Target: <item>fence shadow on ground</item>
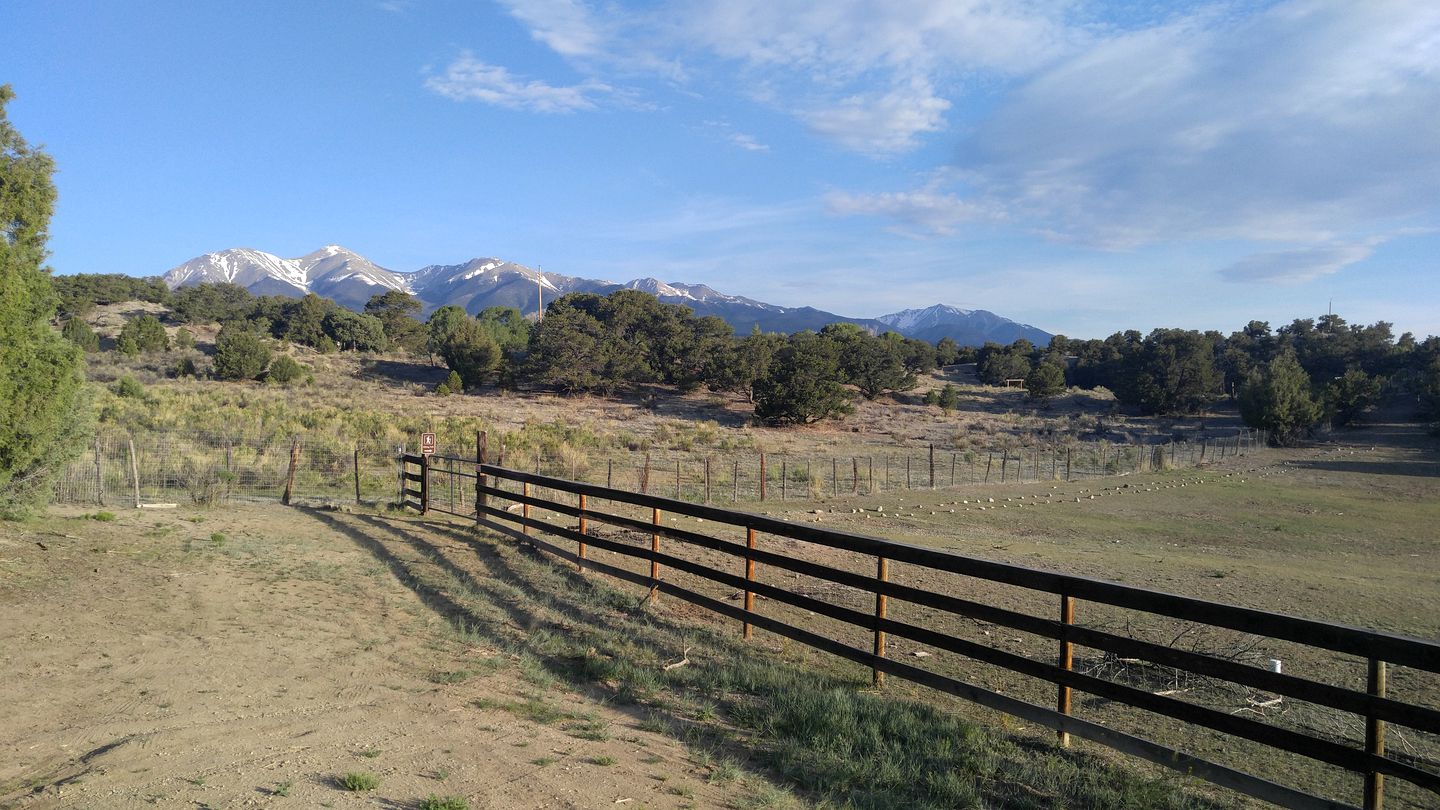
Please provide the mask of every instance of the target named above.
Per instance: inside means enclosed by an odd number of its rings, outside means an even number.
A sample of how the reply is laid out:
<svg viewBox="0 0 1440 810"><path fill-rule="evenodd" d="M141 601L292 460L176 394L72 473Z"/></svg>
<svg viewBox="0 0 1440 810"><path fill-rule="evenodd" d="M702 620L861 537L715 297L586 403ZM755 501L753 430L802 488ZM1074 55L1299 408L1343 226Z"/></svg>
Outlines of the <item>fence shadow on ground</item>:
<svg viewBox="0 0 1440 810"><path fill-rule="evenodd" d="M638 728L664 732L688 744L699 762L740 761L780 782L845 806L888 808L1024 805L1035 800L1035 785L1060 783L1053 798L1063 804L1094 806L1088 791L1101 781L1108 796L1129 795L1132 807L1213 807L1209 802L1180 794L1172 782L1146 779L1073 750L1061 750L1041 740L987 731L916 700L868 693L869 672L857 669L852 678L784 662L766 649L650 608L646 595L619 591L597 576L570 571L539 552L454 523L423 522L301 506L299 511L362 547L435 612L479 639L521 659L537 662L552 679L631 718ZM875 751L854 748L869 742L880 746ZM682 667L663 666L684 659L694 662Z"/></svg>

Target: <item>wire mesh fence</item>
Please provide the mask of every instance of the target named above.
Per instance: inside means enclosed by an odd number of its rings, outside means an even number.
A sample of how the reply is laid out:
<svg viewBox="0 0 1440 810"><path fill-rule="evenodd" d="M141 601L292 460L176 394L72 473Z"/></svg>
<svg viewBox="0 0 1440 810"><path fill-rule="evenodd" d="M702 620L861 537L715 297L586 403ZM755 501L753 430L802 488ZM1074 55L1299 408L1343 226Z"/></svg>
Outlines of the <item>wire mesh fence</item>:
<svg viewBox="0 0 1440 810"><path fill-rule="evenodd" d="M698 503L820 499L850 495L995 484L1077 480L1195 466L1257 451L1265 445L1263 432L1245 430L1205 440L1151 445L1086 442L947 451L931 446L860 455L823 455L677 451L587 451L566 447L557 452L541 446L491 451L497 465L639 492L657 494ZM288 488L294 498L375 502L399 499L398 454L404 449L378 440L347 441L330 435L251 435L197 431L149 431L102 428L58 479L53 499L61 503L120 505L154 502L217 504L233 499L281 499ZM461 467L473 461L474 447L440 447L436 468ZM473 494L451 484L435 494L460 507L473 503Z"/></svg>
<svg viewBox="0 0 1440 810"><path fill-rule="evenodd" d="M306 436L247 436L188 431L150 432L100 429L88 447L61 474L56 484L55 501L65 503L133 506L143 503L165 502L213 505L232 499L280 499L288 483L295 497L376 501L395 497L395 456L399 449L374 442L353 443L347 446L332 439ZM290 471L292 448L298 448L293 478Z"/></svg>

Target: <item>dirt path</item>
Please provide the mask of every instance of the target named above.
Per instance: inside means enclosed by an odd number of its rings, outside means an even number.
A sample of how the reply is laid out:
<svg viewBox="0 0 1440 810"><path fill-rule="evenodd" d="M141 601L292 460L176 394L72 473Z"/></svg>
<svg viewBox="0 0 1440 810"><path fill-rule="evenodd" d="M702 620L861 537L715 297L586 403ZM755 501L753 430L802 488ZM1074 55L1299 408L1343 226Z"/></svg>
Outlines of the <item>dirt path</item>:
<svg viewBox="0 0 1440 810"><path fill-rule="evenodd" d="M73 509L31 524L0 524L0 772L0 808L98 807L415 807L428 795L466 797L471 808L661 808L723 806L725 789L708 784L681 742L640 728L635 718L547 683L531 683L511 656L459 634L338 525L276 506L247 506L217 511L121 512L113 522L92 521ZM380 787L370 792L346 792L336 778L354 771L376 775Z"/></svg>

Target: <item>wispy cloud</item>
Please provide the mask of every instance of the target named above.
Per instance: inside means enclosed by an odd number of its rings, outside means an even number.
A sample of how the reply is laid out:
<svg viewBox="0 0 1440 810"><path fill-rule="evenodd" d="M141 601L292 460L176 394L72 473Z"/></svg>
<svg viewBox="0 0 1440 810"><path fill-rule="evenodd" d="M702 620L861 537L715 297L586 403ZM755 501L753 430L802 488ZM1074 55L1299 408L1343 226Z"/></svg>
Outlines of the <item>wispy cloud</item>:
<svg viewBox="0 0 1440 810"><path fill-rule="evenodd" d="M936 235L952 235L974 207L1049 238L1109 249L1132 249L1143 245L1217 239L1290 244L1296 249L1265 253L1224 271L1227 278L1310 279L1366 258L1354 247L1440 218L1435 190L1440 184L1440 6L1430 4L1288 0L1246 16L1224 6L1142 28L1099 36L1019 83L962 143L948 182L882 195L851 195L831 212L886 214L901 224L924 224Z"/></svg>
<svg viewBox="0 0 1440 810"><path fill-rule="evenodd" d="M736 146L747 151L762 152L770 151L770 146L759 142L754 136L744 133L737 132L729 134L728 138L729 142Z"/></svg>
<svg viewBox="0 0 1440 810"><path fill-rule="evenodd" d="M1242 259L1220 271L1220 276L1227 281L1244 282L1300 283L1336 273L1350 265L1368 258L1374 250L1369 244L1341 244L1255 254Z"/></svg>
<svg viewBox="0 0 1440 810"><path fill-rule="evenodd" d="M963 147L959 167L975 178L978 189L1036 227L1069 239L1121 247L1172 239L1223 238L1326 243L1357 228L1390 227L1419 213L1434 216L1440 173L1440 7L1432 4L1291 0L1244 18L1207 13L1111 37L1041 72L1004 102Z"/></svg>
<svg viewBox="0 0 1440 810"><path fill-rule="evenodd" d="M600 24L585 3L578 0L500 0L513 16L527 27L532 37L562 56L571 57L591 57L601 54L606 44L607 37Z"/></svg>
<svg viewBox="0 0 1440 810"><path fill-rule="evenodd" d="M912 0L900 4L853 0L816 3L806 0L706 0L701 3L641 10L614 4L591 6L577 0L502 0L509 11L535 38L562 56L592 66L607 64L625 71L649 72L677 82L692 76L728 75L727 84L741 83L752 98L799 117L817 133L850 150L882 157L915 149L926 135L944 130L952 95L966 92L958 76L999 74L1009 76L1031 71L1066 50L1077 31L1062 24L1068 0Z"/></svg>
<svg viewBox="0 0 1440 810"><path fill-rule="evenodd" d="M917 146L921 135L942 130L945 124L944 115L951 103L936 96L926 82L916 81L909 86L884 92L855 95L812 108L801 116L817 132L854 151L880 155L907 151Z"/></svg>
<svg viewBox="0 0 1440 810"><path fill-rule="evenodd" d="M508 108L547 113L566 113L596 108L592 96L611 92L611 87L596 81L569 86L555 86L539 80L526 80L513 76L506 68L485 63L466 51L453 61L442 73L429 77L425 83L427 88L445 97L458 101L478 101Z"/></svg>
<svg viewBox="0 0 1440 810"><path fill-rule="evenodd" d="M934 186L913 191L860 194L836 191L826 194L825 200L828 212L840 216L869 215L892 220L898 223L897 231L908 235L937 236L952 236L961 225L993 218L993 212L988 211L980 204L940 190Z"/></svg>

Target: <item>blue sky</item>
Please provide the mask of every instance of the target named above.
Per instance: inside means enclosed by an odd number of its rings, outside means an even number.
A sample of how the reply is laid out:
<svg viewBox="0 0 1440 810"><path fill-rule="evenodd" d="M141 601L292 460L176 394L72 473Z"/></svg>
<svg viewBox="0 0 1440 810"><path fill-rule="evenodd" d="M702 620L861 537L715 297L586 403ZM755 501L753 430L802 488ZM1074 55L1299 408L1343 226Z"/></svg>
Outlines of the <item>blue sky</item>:
<svg viewBox="0 0 1440 810"><path fill-rule="evenodd" d="M1165 326L1231 331L1256 318L1277 324L1334 310L1352 322L1388 321L1421 335L1440 333L1440 4L1426 0L1183 2L1051 0L695 0L685 3L562 0L277 2L90 2L7 0L0 7L0 80L16 88L10 119L58 160L60 199L50 238L55 271L157 274L200 253L248 246L291 257L337 242L397 271L489 255L574 276L706 283L725 292L863 317L940 302L988 310L1077 338Z"/></svg>

